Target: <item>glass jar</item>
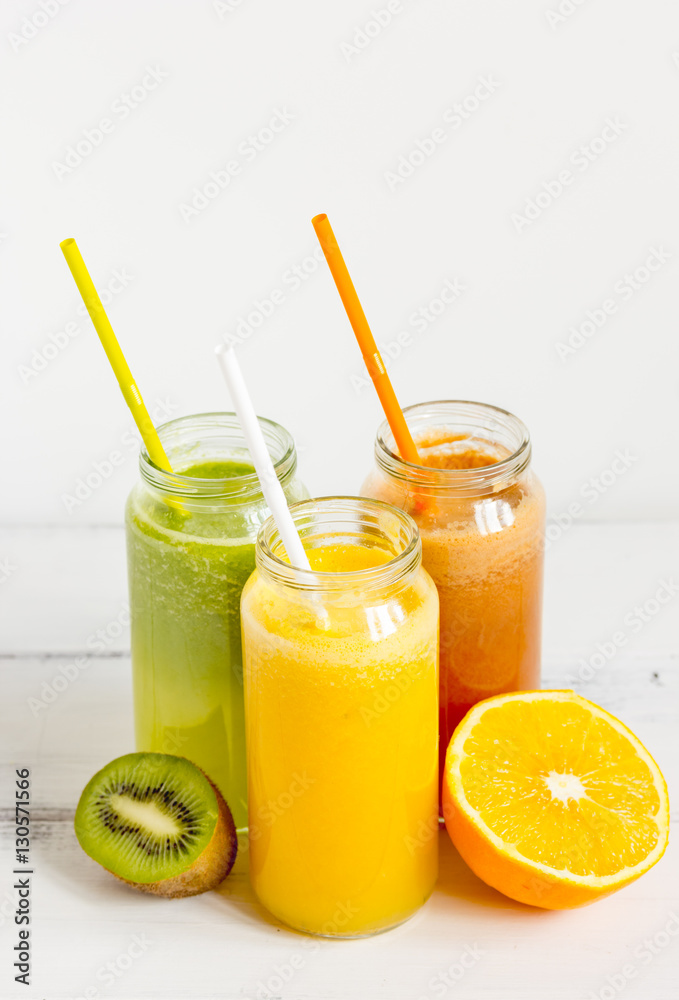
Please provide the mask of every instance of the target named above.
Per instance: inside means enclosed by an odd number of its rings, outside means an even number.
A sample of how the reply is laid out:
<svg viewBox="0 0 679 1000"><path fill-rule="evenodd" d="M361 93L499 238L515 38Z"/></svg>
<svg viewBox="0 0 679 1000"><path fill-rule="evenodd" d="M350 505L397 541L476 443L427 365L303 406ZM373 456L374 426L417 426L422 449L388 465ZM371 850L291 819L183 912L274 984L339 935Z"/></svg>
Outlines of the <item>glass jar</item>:
<svg viewBox="0 0 679 1000"><path fill-rule="evenodd" d="M409 512L418 524L423 544L423 564L437 584L440 601L440 760L442 769L448 743L458 723L474 703L503 692L539 688L545 504L543 489L530 467L531 445L527 427L509 412L486 404L462 401L439 401L407 407L404 412L423 464L418 466L401 460L386 421L378 430L375 446L376 468L362 486L361 494L382 499Z"/></svg>
<svg viewBox="0 0 679 1000"><path fill-rule="evenodd" d="M244 588L242 602L248 766L250 878L259 900L281 921L301 931L330 936L358 937L384 930L409 918L429 897L437 877L437 656L438 600L434 584L421 566L421 545L416 525L408 515L383 503L355 498L326 498L296 504L290 509L310 559L312 570L296 570L280 558L281 541L272 518L261 528L256 549L257 569Z"/></svg>
<svg viewBox="0 0 679 1000"><path fill-rule="evenodd" d="M258 530L269 515L237 417L232 413L208 413L172 420L157 429L174 473L158 469L143 447L140 456L141 479L127 499L126 517L136 740L138 750L163 752L183 756L197 763L221 790L240 829L247 823L244 714L239 603L242 589L255 566L254 545ZM290 434L278 424L259 418L279 479L290 503L308 495L296 478L296 451Z"/></svg>

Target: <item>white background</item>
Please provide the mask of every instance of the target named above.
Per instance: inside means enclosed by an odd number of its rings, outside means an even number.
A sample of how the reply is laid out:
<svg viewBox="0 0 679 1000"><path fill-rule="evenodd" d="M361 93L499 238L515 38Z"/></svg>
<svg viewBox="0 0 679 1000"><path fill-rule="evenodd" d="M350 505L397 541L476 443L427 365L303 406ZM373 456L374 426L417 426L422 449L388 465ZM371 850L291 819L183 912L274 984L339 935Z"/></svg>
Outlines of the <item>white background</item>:
<svg viewBox="0 0 679 1000"><path fill-rule="evenodd" d="M44 0L57 14L45 17L36 0L6 2L0 8L2 123L2 393L5 467L16 473L2 498L5 523L118 524L137 469L129 416L59 249L60 240L74 235L98 287L105 289L117 269L130 277L110 305L110 318L151 411L167 400L173 415L231 407L212 353L215 344L277 288L286 298L241 346L241 361L259 412L285 424L299 442L302 475L313 494L356 492L372 460L372 441L381 415L373 389L351 383L365 370L325 264L307 259L308 276L295 290L289 276L318 246L309 219L324 210L333 224L378 341L384 345L410 333L390 372L403 405L436 398L472 398L502 405L523 418L533 433L536 466L545 483L553 516L580 502L580 520L657 519L677 515L677 337L679 10L673 0L562 0L566 14L556 20L557 0L508 4L502 0L405 0L377 36L367 0L274 0L99 2ZM179 209L233 158L242 172L188 222ZM446 140L402 183L386 177L438 126L446 126ZM418 331L409 317L436 297L447 278L466 289L435 322ZM556 349L609 298L617 309L577 350L561 358ZM573 180L530 224L516 223L525 206L566 168ZM492 79L494 92L456 128L444 121L445 111L470 96L481 78ZM105 117L114 129L68 172L57 165ZM295 117L255 156L239 145L265 127L277 108ZM615 292L653 248L668 256L664 264L633 292ZM121 464L82 503L68 503L79 481L102 469L115 451ZM618 121L620 134L583 170L578 150L601 134L608 118ZM148 81L147 66L167 74L125 118L116 101ZM631 456L623 475L606 475L618 450ZM78 324L75 337L58 336L68 323ZM585 485L605 473L600 490Z"/></svg>
<svg viewBox="0 0 679 1000"><path fill-rule="evenodd" d="M311 216L328 212L385 358L402 346L389 369L403 405L439 398L470 398L500 404L522 417L533 432L536 466L546 485L551 515L546 565L543 687L571 687L619 716L649 747L674 790L678 787L676 602L678 453L677 372L679 5L670 0L408 0L376 36L370 22L389 0L93 0L4 0L0 5L0 299L3 360L0 375L5 483L0 511L0 671L3 686L0 761L0 995L10 997L224 998L278 996L311 1000L433 1000L465 947L480 945L483 959L442 993L454 998L668 1000L675 988L678 904L676 851L635 884L587 909L550 914L515 904L478 881L441 834L441 879L432 900L404 928L368 941L326 942L282 988L272 984L307 940L279 926L252 897L244 844L235 871L217 892L174 903L128 892L83 855L72 832L73 808L93 771L133 747L122 512L137 472L132 422L58 246L73 235L102 294L113 281L109 315L150 409L158 418L231 407L212 349L278 289L286 298L238 349L258 412L288 426L299 444L302 475L313 494L356 492L370 465L380 410L325 263L317 264ZM33 977L30 989L13 981L12 798L16 766L32 768ZM179 209L234 158L242 171L189 222ZM435 321L417 330L409 317L435 300L447 280L466 289ZM390 176L437 127L447 138L401 183ZM616 309L578 348L558 351L608 299ZM295 117L254 157L248 144L278 110ZM108 118L113 128L78 164L69 151ZM610 118L620 133L584 170L580 165ZM655 273L639 271L633 294L623 289L654 248L667 259ZM147 67L163 79L125 115L122 100L154 80ZM135 934L153 942L131 968L123 967ZM64 502L82 480L99 483L82 502ZM467 117L454 129L445 112L467 99ZM473 109L480 78L490 79L493 93ZM291 274L305 263L309 276L295 289ZM100 976L113 961L117 978L108 988ZM647 940L659 944L652 961L643 959ZM534 222L520 221L537 197Z"/></svg>

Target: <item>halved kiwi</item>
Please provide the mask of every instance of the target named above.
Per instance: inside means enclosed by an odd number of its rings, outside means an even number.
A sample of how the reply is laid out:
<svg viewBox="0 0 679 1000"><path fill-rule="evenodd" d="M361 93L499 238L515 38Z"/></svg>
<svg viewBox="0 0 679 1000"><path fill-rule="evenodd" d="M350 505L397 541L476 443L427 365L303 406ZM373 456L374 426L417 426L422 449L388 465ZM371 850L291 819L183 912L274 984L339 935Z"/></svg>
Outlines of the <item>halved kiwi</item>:
<svg viewBox="0 0 679 1000"><path fill-rule="evenodd" d="M121 880L142 891L170 897L180 897L198 894L216 887L230 872L237 853L237 836L232 815L220 792L196 765L184 758L158 753L133 753L115 759L94 775L83 791L75 815L75 832L81 846L88 855Z"/></svg>

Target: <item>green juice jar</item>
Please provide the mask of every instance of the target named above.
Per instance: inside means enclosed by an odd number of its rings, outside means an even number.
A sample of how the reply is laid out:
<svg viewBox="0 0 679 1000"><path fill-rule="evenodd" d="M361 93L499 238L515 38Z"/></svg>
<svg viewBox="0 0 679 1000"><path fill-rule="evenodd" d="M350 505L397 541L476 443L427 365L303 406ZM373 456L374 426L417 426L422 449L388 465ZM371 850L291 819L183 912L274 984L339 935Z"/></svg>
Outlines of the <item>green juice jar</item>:
<svg viewBox="0 0 679 1000"><path fill-rule="evenodd" d="M126 517L135 721L137 749L181 755L197 763L221 790L240 829L247 825L246 770L240 616L240 594L255 565L254 546L258 530L269 515L236 414L210 413L176 419L157 428L174 473L157 468L143 448L140 457L141 479L127 499ZM296 453L292 437L281 425L259 418L274 465L289 504L309 496L296 477Z"/></svg>

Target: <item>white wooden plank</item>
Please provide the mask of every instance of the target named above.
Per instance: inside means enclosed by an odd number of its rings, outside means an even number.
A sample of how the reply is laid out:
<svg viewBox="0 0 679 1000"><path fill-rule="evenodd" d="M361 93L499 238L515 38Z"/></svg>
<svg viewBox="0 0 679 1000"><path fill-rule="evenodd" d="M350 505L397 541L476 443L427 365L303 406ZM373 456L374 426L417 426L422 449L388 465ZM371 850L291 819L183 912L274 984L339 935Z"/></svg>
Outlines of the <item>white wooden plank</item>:
<svg viewBox="0 0 679 1000"><path fill-rule="evenodd" d="M439 889L417 917L391 933L366 941L314 941L277 925L253 900L245 872L247 858L242 855L236 871L218 892L187 900L160 900L133 894L81 855L68 824L57 824L48 851L40 848L36 869L35 985L51 997L75 997L100 984L97 970L127 953L136 936L149 946L103 995L115 997L257 997L259 983L269 981L271 995L286 997L411 997L443 995L428 984L456 963L466 948L481 952L454 990L464 997L540 998L586 996L606 985L606 978L633 961L640 973L626 995L668 997L672 978L672 948L660 949L653 962L644 966L635 952L666 925L679 904L667 897L667 879L678 875L667 861L634 886L591 907L573 912L547 913L516 905L480 883L457 856L445 833L441 834L442 862ZM301 956L304 967L292 974L291 956ZM292 977L285 983L275 982L286 966ZM25 995L10 988L7 998ZM87 942L80 952L75 942Z"/></svg>
<svg viewBox="0 0 679 1000"><path fill-rule="evenodd" d="M107 963L125 956L136 937L149 945L103 995L114 997L257 997L259 983L269 980L270 994L282 997L350 997L409 998L444 995L430 983L456 963L465 949L481 952L454 990L463 997L572 998L599 990L627 964L634 963L639 973L627 996L669 998L673 972L673 946L661 947L651 963L643 963L639 954L645 940L660 933L679 909L677 862L672 854L640 881L608 899L581 910L557 913L532 910L506 899L481 883L457 856L444 831L441 835L441 874L435 895L410 922L387 934L365 941L315 941L279 926L254 900L246 876L247 856L243 851L233 874L218 892L186 900L170 901L141 896L119 884L80 852L69 822L48 825L36 840L35 887L35 987L51 997L77 997L101 983L96 974ZM11 998L26 995L8 984L1 995ZM291 956L302 956L304 967L292 972ZM287 983L275 982L286 968L291 975Z"/></svg>
<svg viewBox="0 0 679 1000"><path fill-rule="evenodd" d="M570 998L606 989L608 976L620 976L622 967L633 965L637 975L626 987L627 997L666 997L672 980L672 948L661 949L648 965L640 957L644 939L658 934L679 909L679 872L673 851L650 874L613 897L585 910L556 914L537 912L509 901L480 882L457 856L444 831L441 835L442 864L438 888L422 912L402 928L369 941L315 943L278 925L256 904L247 879L247 850L243 846L235 871L219 892L183 902L157 900L138 895L120 885L81 853L72 831L72 812L82 787L95 768L132 747L129 663L125 657L97 659L35 717L26 703L57 677L66 657L18 662L4 672L5 690L15 708L3 733L3 748L12 749L10 765L33 767L35 826L35 985L55 998L81 996L89 989L99 989L102 996L143 998L157 996L159 982L166 997L256 997L269 981L271 996L411 998L450 995L477 997L540 998ZM614 710L646 738L676 788L675 717L677 676L672 659L626 657L597 675L582 692ZM482 953L460 980L447 987L441 976L453 968L466 946ZM549 668L548 683L562 684L573 661ZM76 964L69 957L80 935L87 943L86 953ZM135 937L149 944L133 962L127 953L136 952ZM24 996L9 983L2 996ZM5 871L12 867L6 844L2 863ZM9 790L9 769L5 765L2 786ZM304 966L294 971L291 957L299 956Z"/></svg>
<svg viewBox="0 0 679 1000"><path fill-rule="evenodd" d="M35 802L43 808L57 808L75 802L88 777L109 760L134 748L130 660L127 656L89 658L87 667L74 671L74 658L57 656L6 661L2 669L3 700L14 708L4 721L0 741L4 766L36 766ZM620 655L619 659L603 667L590 681L579 680L577 660L555 661L544 666L543 687L570 687L616 714L640 736L663 769L669 781L675 778L679 788L679 756L676 752L676 727L679 710L679 675L676 658ZM40 770L46 768L50 779L40 782ZM65 678L65 690L56 691L60 678Z"/></svg>
<svg viewBox="0 0 679 1000"><path fill-rule="evenodd" d="M34 863L34 977L30 991L13 983L8 961L0 965L0 995L11 1000L23 996L75 997L148 998L258 997L399 1000L441 997L545 1000L622 996L624 1000L671 1000L676 980L676 946L679 941L679 864L673 848L656 868L629 888L591 907L567 913L548 913L517 905L482 884L460 860L445 834L441 832L441 876L433 897L413 920L392 932L366 941L317 941L281 928L256 902L249 887L245 844L232 875L218 892L187 900L165 901L139 895L116 882L82 853L72 831L72 813L83 785L100 765L133 747L130 671L126 635L113 637L104 656L95 656L74 672L73 656L87 650L86 638L118 615L125 586L121 530L113 529L0 533L0 553L11 553L17 568L2 585L4 658L0 662L3 720L0 736L0 869L7 877L13 868L7 819L13 767L27 764L33 768ZM679 788L679 759L676 748L679 671L671 603L609 660L583 671L583 665L616 628L616 623L665 571L674 554L663 542L668 525L577 525L549 550L544 686L569 686L614 712L635 730L662 766L672 790ZM10 881L4 876L0 893L1 952L7 957L13 943ZM481 953L459 980L456 965L466 946ZM649 939L658 954L650 956L644 941ZM144 948L135 958L135 935Z"/></svg>

